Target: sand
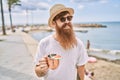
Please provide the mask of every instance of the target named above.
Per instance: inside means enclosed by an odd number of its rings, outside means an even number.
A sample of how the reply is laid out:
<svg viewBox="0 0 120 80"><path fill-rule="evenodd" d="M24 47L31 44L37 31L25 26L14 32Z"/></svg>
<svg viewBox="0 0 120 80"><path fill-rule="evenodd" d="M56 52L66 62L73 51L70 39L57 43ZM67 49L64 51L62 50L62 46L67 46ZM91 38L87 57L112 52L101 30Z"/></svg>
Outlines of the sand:
<svg viewBox="0 0 120 80"><path fill-rule="evenodd" d="M111 62L112 61L109 61L101 59L97 59L97 62L95 63L87 63L86 65L86 69L88 69L90 71L94 72L95 76L94 74L94 79L92 80L120 80L120 61L119 60Z"/></svg>

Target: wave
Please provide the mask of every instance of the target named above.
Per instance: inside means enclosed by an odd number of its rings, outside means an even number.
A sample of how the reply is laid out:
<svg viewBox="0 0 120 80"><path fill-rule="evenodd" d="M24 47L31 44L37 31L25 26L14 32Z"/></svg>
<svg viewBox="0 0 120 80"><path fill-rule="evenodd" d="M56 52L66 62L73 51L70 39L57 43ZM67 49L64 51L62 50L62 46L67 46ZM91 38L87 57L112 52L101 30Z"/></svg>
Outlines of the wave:
<svg viewBox="0 0 120 80"><path fill-rule="evenodd" d="M119 60L120 60L120 50L110 50L102 49L90 48L90 50L88 50L88 54L99 58L105 59L110 61Z"/></svg>
<svg viewBox="0 0 120 80"><path fill-rule="evenodd" d="M103 49L91 48L90 51L94 51L106 53L114 55L120 55L120 50L111 50Z"/></svg>

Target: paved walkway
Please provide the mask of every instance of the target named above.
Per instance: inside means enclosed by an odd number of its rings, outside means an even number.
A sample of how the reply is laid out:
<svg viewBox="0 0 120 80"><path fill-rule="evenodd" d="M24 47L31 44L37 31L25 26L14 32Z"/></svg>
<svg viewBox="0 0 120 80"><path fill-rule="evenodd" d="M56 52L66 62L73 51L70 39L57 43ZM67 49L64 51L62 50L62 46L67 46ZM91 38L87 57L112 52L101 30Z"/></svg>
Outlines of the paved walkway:
<svg viewBox="0 0 120 80"><path fill-rule="evenodd" d="M20 31L16 31L18 32L12 33L8 32L6 36L4 36L0 34L0 80L42 80L37 78L34 72L33 62L33 58L35 50L37 43L33 44L35 43L30 43L31 41L30 37L25 34L20 32ZM34 47L29 46L31 45Z"/></svg>

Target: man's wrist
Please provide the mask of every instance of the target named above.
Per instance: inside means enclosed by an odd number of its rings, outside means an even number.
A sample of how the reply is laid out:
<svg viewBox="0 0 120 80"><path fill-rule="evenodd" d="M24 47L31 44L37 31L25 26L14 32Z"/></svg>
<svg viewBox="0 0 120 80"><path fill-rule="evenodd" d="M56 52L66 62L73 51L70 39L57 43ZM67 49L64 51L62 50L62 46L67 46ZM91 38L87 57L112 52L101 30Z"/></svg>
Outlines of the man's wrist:
<svg viewBox="0 0 120 80"><path fill-rule="evenodd" d="M44 72L40 72L40 77L42 77L46 75L46 73Z"/></svg>
<svg viewBox="0 0 120 80"><path fill-rule="evenodd" d="M41 69L41 66L40 69L40 76L42 77L46 75L48 71L47 70L45 71Z"/></svg>

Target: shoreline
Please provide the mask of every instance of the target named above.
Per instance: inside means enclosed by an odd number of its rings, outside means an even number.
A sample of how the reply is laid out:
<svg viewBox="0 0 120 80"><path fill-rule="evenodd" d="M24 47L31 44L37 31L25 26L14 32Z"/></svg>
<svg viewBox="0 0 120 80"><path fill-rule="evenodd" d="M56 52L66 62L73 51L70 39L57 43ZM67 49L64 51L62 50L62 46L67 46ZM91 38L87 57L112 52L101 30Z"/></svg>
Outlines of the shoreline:
<svg viewBox="0 0 120 80"><path fill-rule="evenodd" d="M91 48L90 51L99 51L97 52L101 51L100 52L108 53L116 55L120 55L120 50L116 50L104 49L95 48Z"/></svg>
<svg viewBox="0 0 120 80"><path fill-rule="evenodd" d="M120 50L109 50L101 49L91 48L88 52L88 54L96 57L99 58L109 61L114 61L112 62L116 61L115 62L120 64Z"/></svg>
<svg viewBox="0 0 120 80"><path fill-rule="evenodd" d="M98 60L106 61L107 62L114 63L120 65L120 59L114 60L110 60L103 58L92 55L87 54L89 55L90 58L91 56L96 58Z"/></svg>

